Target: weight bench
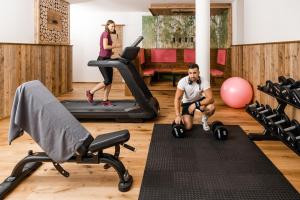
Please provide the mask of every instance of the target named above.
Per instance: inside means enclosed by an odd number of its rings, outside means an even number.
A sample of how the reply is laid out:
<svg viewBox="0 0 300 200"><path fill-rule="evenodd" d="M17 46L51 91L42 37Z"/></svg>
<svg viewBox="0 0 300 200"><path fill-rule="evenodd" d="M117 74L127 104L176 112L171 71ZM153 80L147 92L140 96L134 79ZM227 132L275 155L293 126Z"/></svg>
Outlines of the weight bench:
<svg viewBox="0 0 300 200"><path fill-rule="evenodd" d="M81 141L79 146L75 149L71 151L71 156L66 157L66 159L57 157L51 152L34 152L30 150L27 156L17 163L9 177L4 180L0 185L0 199L6 195L11 191L26 178L39 168L43 162L52 162L56 170L65 177L69 177L69 173L58 163L65 162L73 162L79 164L96 164L105 163L104 168L113 167L119 176L119 182L118 187L121 192L125 192L129 190L133 182L133 179L119 159L121 145L130 150L134 151L134 148L126 144L125 144L130 138L130 134L128 130L123 130L100 135L94 138L89 133L83 134L85 139ZM55 118L50 120L58 121L58 126L68 121L68 130L72 128L72 124L76 126L74 130L80 130L87 131L81 125L68 111L66 113L63 106L58 101L53 104L60 109L63 109L59 114L68 114L57 120L57 116L53 117ZM104 153L103 150L111 147L115 148L114 154ZM46 91L38 83L38 87L32 88L32 91ZM15 122L14 117L17 118L21 115L16 115L14 116L12 111L11 122ZM36 136L25 129L25 131L31 135L34 140ZM43 109L49 109L49 101ZM65 140L63 133L60 133L59 137ZM53 134L54 130L50 129L49 135ZM42 145L40 145L43 150L47 149ZM73 132L67 137L72 137L73 133ZM30 98L33 99L34 95L31 95ZM31 89L30 87L25 89L27 90ZM50 95L47 99L52 98ZM41 112L45 114L45 110ZM58 112L53 112L54 115ZM47 92L45 96L49 95ZM24 99L24 95L19 95L23 97ZM48 140L53 139L49 137ZM35 100L39 102L39 99ZM12 124L10 128L12 130ZM16 104L16 99L14 105Z"/></svg>

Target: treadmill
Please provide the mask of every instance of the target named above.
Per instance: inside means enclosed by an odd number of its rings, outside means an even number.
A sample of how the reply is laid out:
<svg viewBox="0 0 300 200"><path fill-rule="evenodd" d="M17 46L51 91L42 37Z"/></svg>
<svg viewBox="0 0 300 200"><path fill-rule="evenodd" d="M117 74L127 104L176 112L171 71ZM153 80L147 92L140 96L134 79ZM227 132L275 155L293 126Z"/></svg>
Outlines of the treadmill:
<svg viewBox="0 0 300 200"><path fill-rule="evenodd" d="M131 46L125 48L122 53L120 58L99 61L95 60L88 61L88 66L95 67L113 67L118 69L120 73L135 99L133 100L111 100L113 106L105 106L99 103L101 102L96 100L93 105L86 100L65 100L61 102L77 119L113 119L120 122L139 122L156 118L159 114L159 104L157 100L151 93L141 76L132 62L136 57L140 49L141 48L136 46L143 40L143 36L139 36Z"/></svg>

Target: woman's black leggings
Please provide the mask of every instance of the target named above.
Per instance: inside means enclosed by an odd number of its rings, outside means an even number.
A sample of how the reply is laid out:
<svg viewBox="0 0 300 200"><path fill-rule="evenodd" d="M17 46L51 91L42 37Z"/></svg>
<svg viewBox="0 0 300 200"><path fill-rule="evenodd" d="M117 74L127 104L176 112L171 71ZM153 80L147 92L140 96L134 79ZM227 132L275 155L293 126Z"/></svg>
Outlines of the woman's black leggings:
<svg viewBox="0 0 300 200"><path fill-rule="evenodd" d="M112 84L113 74L113 68L111 67L99 67L99 69L104 79L104 83L105 85L109 85ZM99 61L100 60L104 60L111 59L106 57L101 57L99 56L97 60Z"/></svg>

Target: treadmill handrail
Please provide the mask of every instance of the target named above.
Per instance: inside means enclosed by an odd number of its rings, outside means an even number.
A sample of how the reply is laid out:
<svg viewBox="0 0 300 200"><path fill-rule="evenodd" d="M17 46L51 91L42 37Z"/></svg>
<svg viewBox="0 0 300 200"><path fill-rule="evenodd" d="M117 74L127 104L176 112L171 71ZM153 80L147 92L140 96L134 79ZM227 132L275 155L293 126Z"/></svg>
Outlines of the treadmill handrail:
<svg viewBox="0 0 300 200"><path fill-rule="evenodd" d="M143 36L139 36L130 46L131 47L137 47L139 44L144 38Z"/></svg>

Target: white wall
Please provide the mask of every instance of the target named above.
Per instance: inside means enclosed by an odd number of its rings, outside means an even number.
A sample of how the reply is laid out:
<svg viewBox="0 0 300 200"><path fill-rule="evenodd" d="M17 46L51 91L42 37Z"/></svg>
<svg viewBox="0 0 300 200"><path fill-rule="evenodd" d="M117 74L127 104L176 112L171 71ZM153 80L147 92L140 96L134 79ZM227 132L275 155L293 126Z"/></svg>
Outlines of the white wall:
<svg viewBox="0 0 300 200"><path fill-rule="evenodd" d="M242 44L244 41L244 0L233 0L232 5L232 44Z"/></svg>
<svg viewBox="0 0 300 200"><path fill-rule="evenodd" d="M233 44L240 44L263 43L272 42L289 41L300 40L300 26L298 25L300 20L300 1L298 0L233 0ZM242 19L243 23L240 23Z"/></svg>
<svg viewBox="0 0 300 200"><path fill-rule="evenodd" d="M34 0L0 0L0 30L1 28L0 35L0 42L15 43L34 43Z"/></svg>
<svg viewBox="0 0 300 200"><path fill-rule="evenodd" d="M109 12L98 10L88 6L83 6L80 4L71 4L70 15L71 27L70 25L71 40L71 44L73 44L73 82L99 82L102 78L98 68L94 67L88 67L87 64L89 60L93 60L97 59L99 51L99 42L100 36L104 29L103 24L105 24L108 19L114 20L116 24L124 24L123 31L123 47L130 45L139 35L142 35L142 16L151 14L147 12Z"/></svg>
<svg viewBox="0 0 300 200"><path fill-rule="evenodd" d="M233 28L233 44L242 44L259 43L300 40L300 26L298 25L300 20L300 0L232 0ZM151 14L148 12L124 12L101 10L101 6L94 7L90 5L85 7L82 3L71 4L70 23L71 21L71 44L73 44L73 80L80 82L91 81L98 82L102 78L97 68L87 67L87 62L92 59L96 59L99 51L99 37L103 29L102 25L109 19L113 19L117 24L124 24L124 42L123 46L129 45L137 36L142 34L142 16ZM25 43L34 43L34 0L0 0L0 42Z"/></svg>

